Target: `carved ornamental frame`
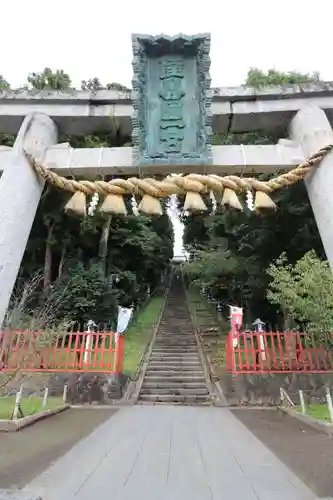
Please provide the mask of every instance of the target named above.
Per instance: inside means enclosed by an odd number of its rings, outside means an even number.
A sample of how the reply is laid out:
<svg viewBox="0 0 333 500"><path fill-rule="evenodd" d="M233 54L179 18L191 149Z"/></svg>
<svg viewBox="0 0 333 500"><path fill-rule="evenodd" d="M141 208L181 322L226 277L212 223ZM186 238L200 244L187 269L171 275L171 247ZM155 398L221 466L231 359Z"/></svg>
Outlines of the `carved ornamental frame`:
<svg viewBox="0 0 333 500"><path fill-rule="evenodd" d="M160 35L155 36L138 34L132 34L133 69L132 92L133 113L132 118L132 145L133 165L140 166L176 164L181 165L206 165L212 163L212 150L211 146L212 136L212 115L211 104L212 98L210 68L210 34L205 33L191 36L180 34L174 36ZM197 74L197 83L199 87L199 102L200 120L197 132L198 152L189 154L184 153L174 156L170 155L168 159L152 157L146 154L147 121L146 114L146 100L147 66L148 57L146 51L147 45L154 46L164 46L166 54L168 53L167 47L173 46L173 53L181 53L181 49L186 46L192 46L196 52Z"/></svg>

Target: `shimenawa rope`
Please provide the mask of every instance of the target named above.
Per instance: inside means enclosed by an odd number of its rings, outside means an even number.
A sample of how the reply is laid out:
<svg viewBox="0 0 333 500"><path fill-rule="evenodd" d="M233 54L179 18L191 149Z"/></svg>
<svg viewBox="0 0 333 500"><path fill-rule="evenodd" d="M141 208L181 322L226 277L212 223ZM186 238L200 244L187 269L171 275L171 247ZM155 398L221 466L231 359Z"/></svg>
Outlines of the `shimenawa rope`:
<svg viewBox="0 0 333 500"><path fill-rule="evenodd" d="M286 186L290 186L305 178L312 168L319 165L323 158L333 149L333 145L328 145L318 151L292 170L267 181L260 181L254 178L240 177L232 175L224 176L212 175L190 174L183 176L169 176L161 181L151 178L142 178L132 177L127 179L119 178L107 182L82 180L78 181L60 176L42 165L29 153L25 153L36 173L56 187L74 193L65 208L69 214L86 216L86 197L95 193L105 197L99 211L107 214L118 214L127 215L123 195L137 195L142 197L138 208L142 213L161 215L162 209L159 198L164 198L172 194L186 195L184 209L192 212L201 211L207 209L201 195L213 191L215 195L222 196L221 204L231 209L244 210L236 194L248 191L255 191L255 210L260 213L276 209L276 205L269 196L272 192Z"/></svg>

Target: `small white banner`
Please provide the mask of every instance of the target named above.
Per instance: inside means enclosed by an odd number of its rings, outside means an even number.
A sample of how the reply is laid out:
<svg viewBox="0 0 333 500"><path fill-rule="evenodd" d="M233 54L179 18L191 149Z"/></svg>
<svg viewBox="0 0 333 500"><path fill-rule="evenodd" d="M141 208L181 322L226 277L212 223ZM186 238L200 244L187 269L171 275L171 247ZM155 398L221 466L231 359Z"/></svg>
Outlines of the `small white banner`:
<svg viewBox="0 0 333 500"><path fill-rule="evenodd" d="M120 306L118 306L118 310L117 329L117 333L119 334L123 334L127 328L133 312L133 308L124 308Z"/></svg>
<svg viewBox="0 0 333 500"><path fill-rule="evenodd" d="M230 317L232 317L234 315L238 315L242 316L243 314L243 308L242 308L235 306L230 306L229 304L230 313Z"/></svg>

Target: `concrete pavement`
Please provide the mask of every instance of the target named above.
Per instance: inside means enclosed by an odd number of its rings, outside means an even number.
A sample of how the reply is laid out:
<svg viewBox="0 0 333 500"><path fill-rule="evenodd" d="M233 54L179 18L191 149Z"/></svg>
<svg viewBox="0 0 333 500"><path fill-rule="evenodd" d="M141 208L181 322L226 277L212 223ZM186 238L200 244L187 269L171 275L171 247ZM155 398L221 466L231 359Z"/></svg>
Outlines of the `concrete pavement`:
<svg viewBox="0 0 333 500"><path fill-rule="evenodd" d="M89 500L95 499L133 500L139 498L147 500L221 500L315 500L315 495L288 469L227 409L210 407L148 406L135 406L122 409L73 448L63 457L27 486L27 490L37 492L46 500Z"/></svg>

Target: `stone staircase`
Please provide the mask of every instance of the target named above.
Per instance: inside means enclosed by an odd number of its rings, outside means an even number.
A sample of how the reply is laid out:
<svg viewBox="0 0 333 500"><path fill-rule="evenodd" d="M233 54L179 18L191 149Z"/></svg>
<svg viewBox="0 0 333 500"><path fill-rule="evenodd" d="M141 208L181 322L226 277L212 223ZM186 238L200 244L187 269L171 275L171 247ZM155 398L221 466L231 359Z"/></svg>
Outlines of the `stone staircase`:
<svg viewBox="0 0 333 500"><path fill-rule="evenodd" d="M206 382L204 370L200 359L196 337L193 328L188 307L186 302L183 282L180 275L174 273L160 324L156 336L139 395L139 402L146 403L195 404L210 404L211 398Z"/></svg>

